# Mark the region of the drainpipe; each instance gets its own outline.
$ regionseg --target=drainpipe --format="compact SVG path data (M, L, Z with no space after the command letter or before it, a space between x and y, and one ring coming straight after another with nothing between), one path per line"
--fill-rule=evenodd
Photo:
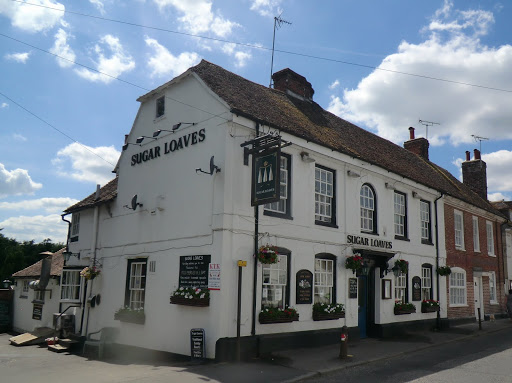
M256 323L256 316L257 294L257 273L258 265L257 258L256 254L258 253L258 247L259 225L259 207L257 204L254 208L255 227L254 236L254 258L253 281L253 298L252 307L252 321L251 334L253 337L256 333L255 331ZM256 132L256 137L260 136L259 135L259 124L257 121L255 126Z
M438 218L438 214L437 201L443 197L445 193L441 192L440 196L434 200L435 218L435 240L436 260L436 283L437 297L437 301L440 302L440 285L439 274L437 270L439 267L439 237ZM438 331L441 327L440 309L437 313L436 324Z

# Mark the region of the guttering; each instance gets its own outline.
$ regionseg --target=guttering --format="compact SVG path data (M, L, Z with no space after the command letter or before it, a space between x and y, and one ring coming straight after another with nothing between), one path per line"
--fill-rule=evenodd
M437 201L441 199L444 195L444 192L440 192L441 194L434 200L435 218L435 239L436 261L436 283L437 297L437 301L440 302L440 285L439 274L437 271L439 267L439 239L438 216L438 212ZM441 327L440 320L440 309L437 313L436 324L438 331Z

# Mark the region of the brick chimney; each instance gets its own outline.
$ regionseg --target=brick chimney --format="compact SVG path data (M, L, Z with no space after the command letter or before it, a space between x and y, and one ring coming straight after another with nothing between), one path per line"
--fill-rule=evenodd
M481 154L478 149L474 149L474 156L473 160L470 160L470 152L466 150L466 160L462 163L462 167L463 183L485 200L487 200L487 185L486 168L486 164L481 158Z
M272 77L274 84L274 89L282 91L289 94L295 95L308 100L312 100L313 98L314 91L310 82L308 82L306 78L300 75L288 68L275 72Z
M418 138L415 138L415 132L414 134L415 129L413 127L409 127L410 135L410 140L405 142L404 143L404 148L427 160L429 159L429 143L427 139L422 137Z

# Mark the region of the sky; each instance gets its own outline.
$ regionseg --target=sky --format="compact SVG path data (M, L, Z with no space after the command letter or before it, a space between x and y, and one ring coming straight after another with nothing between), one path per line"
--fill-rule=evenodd
M54 242L66 242L67 225L61 218L63 210L94 192L97 184L104 185L114 177L113 170L139 107L138 97L163 84L204 59L262 85L270 85L274 18L279 15L284 22L276 29L273 71L289 68L306 77L315 90L314 101L339 116L400 145L409 138L408 126L416 127L416 137L427 137L430 142L430 159L460 178L460 166L466 152L481 147L482 158L487 164L489 200L512 200L512 79L512 1L437 0L423 1L399 0L343 0L318 2L293 0L0 0L0 226L2 235L21 241L50 239ZM435 123L426 128L419 120Z

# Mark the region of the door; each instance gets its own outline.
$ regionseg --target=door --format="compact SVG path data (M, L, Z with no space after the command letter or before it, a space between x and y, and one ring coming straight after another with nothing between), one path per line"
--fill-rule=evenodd
M367 337L367 327L368 305L368 291L367 293L368 288L367 284L368 276L359 276L358 279L358 325L360 333L360 338L362 339Z
M480 277L474 277L474 299L475 315L477 322L479 318L478 311L479 308L480 310L480 316L481 320L484 320L484 307L483 303L482 284L482 278Z

